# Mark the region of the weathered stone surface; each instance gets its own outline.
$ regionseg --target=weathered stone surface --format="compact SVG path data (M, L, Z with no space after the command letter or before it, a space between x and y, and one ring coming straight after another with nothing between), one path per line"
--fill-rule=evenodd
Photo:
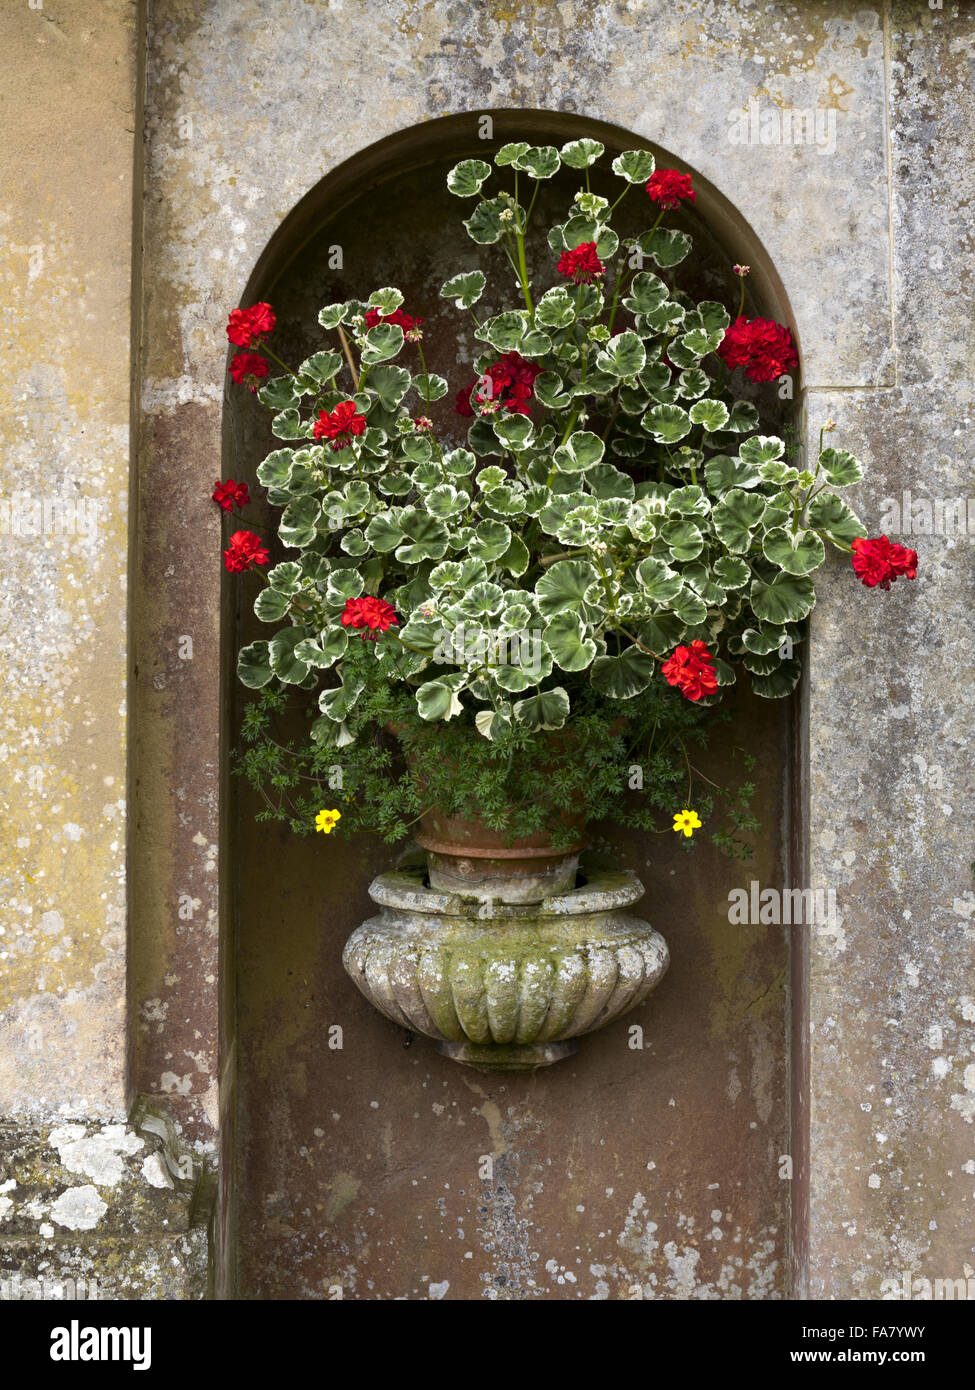
M889 504L911 490L916 498L964 498L974 492L965 440L975 411L972 386L944 381L880 392L809 396L810 426L832 416L869 471L858 500L867 528L919 551L918 580L897 582L888 593L851 585L847 566L838 557L822 587L810 634L810 883L836 889L836 927L819 928L810 941L810 1297L879 1298L886 1277L962 1278L973 1263L970 1214L975 1166L975 902L969 810L975 789L972 731L975 720L975 682L965 640L975 602L972 537L904 532Z
M829 413L871 468L860 502L873 531L882 529L884 496L966 497L973 491L964 449L971 422L972 14L966 5L921 3L580 0L538 5L280 0L272 18L259 0L160 0L149 5L140 442L141 523L135 603L139 826L131 913L137 1085L171 1101L201 1150L213 1153L218 1112L219 521L207 495L220 466L225 353L222 323L282 220L322 176L384 136L450 113L498 109L548 108L602 118L660 145L729 200L782 281L801 346L811 428ZM2 413L4 768L10 773L3 870L8 908L0 938L0 1114L121 1121L126 1111L124 679L131 215L137 10L116 0L58 0L57 7L5 6L0 26L8 70L1 269L7 327ZM497 1160L477 1219L487 1297L765 1297L782 1291L781 1079L775 1041L784 1003L776 950L729 934L704 884L689 880L683 897L664 895L676 965L660 994L662 1066L648 1082L642 1053L624 1055L618 1078L581 1062L564 1090L452 1093L428 1145L400 1111L393 1121L356 1111L349 1140L331 1134L362 1099L353 1080L327 1072L313 1027L323 998L296 1000L297 979L314 979L321 942L293 922L286 952L246 941L241 972L264 975L250 995L252 1091L266 1102L245 1138L244 1178L266 1221L244 1255L269 1289L321 1297L332 1275L349 1296L457 1297L465 1276L431 1263L423 1283L424 1219L447 1260L465 1167L445 1151L472 1134ZM920 536L920 579L884 594L853 588L838 558L815 613L810 651L810 882L836 884L841 920L809 941L811 1156L808 1290L813 1297L876 1297L883 1274L962 1275L971 1256L973 887L966 829L973 697L966 645L973 601L969 540ZM604 1200L585 1183L606 1151L558 1126L576 1105L636 1152L626 1086L638 1086L668 1159L667 1183L649 1173ZM666 1092L722 1126L723 1166L752 1180L717 1209L744 1256L720 1262L702 1234L721 1174L681 1170L684 1136ZM74 513L74 535L14 533L18 489L33 503L82 500L98 508ZM449 1206L419 1205L412 1235L383 1213L410 1198L433 1171L450 1187ZM97 1221L106 1190L90 1173L68 1173L64 1214ZM594 1231L584 1288L569 1281L570 1197ZM776 143L785 111L821 112L821 144ZM546 1126L567 1144L566 1182L546 1193ZM388 1070L405 1087L439 1087L444 1078L398 1056ZM365 1003L355 1019L363 1065L384 1071ZM680 1010L708 1040L695 1050L677 1042ZM292 917L315 906L299 887L284 898ZM359 851L346 862L365 882L377 864ZM296 1106L287 1108L276 1069L287 1062ZM337 1153L323 1187L304 1170ZM744 115L757 144L728 139ZM388 1199L374 1217L364 1193Z
M0 1299L193 1299L207 1296L209 1188L191 1158L177 1147L171 1125L142 1112L140 1132L128 1125L69 1121L50 1127L0 1124Z
M361 992L392 1021L443 1041L478 1044L481 1068L492 1071L523 1070L555 1059L536 1051L511 1058L500 1049L558 1042L597 1030L643 1002L668 969L669 955L664 938L647 923L619 909L642 895L642 886L632 873L602 873L593 869L584 888L533 904L463 902L423 888L423 864L410 872L378 877L369 894L385 903L382 913L359 926L346 943L342 962ZM402 881L412 879L412 891Z
M0 867L5 909L0 927L0 1114L80 1114L122 1119L126 1109L126 975L125 959L127 520L129 466L132 185L136 70L135 9L121 0L67 0L56 7L4 6L0 19L0 48L12 56L5 76L0 273L4 313L4 368L0 392L0 648L3 654L4 704L0 745L5 791Z

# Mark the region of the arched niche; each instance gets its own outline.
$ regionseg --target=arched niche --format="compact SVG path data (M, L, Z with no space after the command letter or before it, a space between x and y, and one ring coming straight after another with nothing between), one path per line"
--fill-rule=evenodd
M743 694L736 700L736 725L716 742L716 768L730 769L742 743L757 755L755 807L763 823L754 861L744 867L702 844L689 860L669 840L599 827L598 844L643 877L648 893L640 909L671 943L671 973L645 1006L587 1040L577 1057L530 1077L486 1077L457 1066L371 1009L341 970L341 948L351 929L373 911L365 889L397 851L374 841L301 840L278 824L255 824L256 797L239 777L224 779L223 1055L232 1097L224 1134L225 1227L223 1288L242 1297L353 1298L473 1298L788 1297L790 1185L779 1176L778 1155L794 1151L789 1132L789 928L732 926L727 919L728 892L749 882L788 884L796 826L795 702L763 702ZM469 210L443 186L449 165L516 139L558 144L586 135L603 141L609 159L643 141L612 125L552 111L495 111L438 119L372 144L325 176L288 215L262 253L239 302L270 300L280 314L276 348L295 361L322 345L318 307L392 283L404 290L408 310L425 316L427 365L447 376L452 390L438 408L437 428L459 428L448 411L475 349L463 317L436 297L441 282L477 256L460 223ZM742 214L693 169L697 203L682 221L696 238L693 293L735 304L734 262L750 265L749 306L795 328L782 284ZM232 665L239 643L267 633L250 615L257 584L227 581L223 625L226 748L234 745L246 696ZM223 475L253 481L257 462L275 445L262 409L242 389L227 395ZM677 156L655 148L659 166L686 168ZM784 418L770 387L761 408ZM342 1049L328 1047L331 1025L342 1027ZM492 140L480 139L484 114L493 120ZM539 203L560 199L557 179Z

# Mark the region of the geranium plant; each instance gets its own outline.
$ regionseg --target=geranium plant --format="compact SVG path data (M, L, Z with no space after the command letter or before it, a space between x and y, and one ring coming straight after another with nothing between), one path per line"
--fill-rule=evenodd
M361 783L375 804L392 775L383 730L420 745L424 727L451 728L452 746L467 738L467 804L490 809L512 831L533 823L529 790L521 821L504 810L516 750L529 780L552 756L546 733L576 730L576 773L565 771L565 794L589 797L597 813L613 809L625 788L627 761L649 766L667 749L655 786L656 805L683 813L687 738L705 736L721 691L743 673L761 697L782 698L799 679L798 647L816 597L813 577L831 547L852 554L855 571L868 585L915 573L915 553L867 535L841 493L863 475L856 457L823 441L808 465L789 456L784 439L760 432L757 408L735 392L736 369L753 382L773 381L799 365L790 331L771 320L744 316L744 275L735 318L721 301L693 302L675 283L692 238L661 224L668 211L695 197L689 175L655 168L649 151L629 150L611 162L621 190L614 203L590 190L589 171L605 150L585 138L560 149L508 143L488 162L464 159L448 175L448 188L471 209L464 225L475 244L500 246L515 276L521 301L504 312L481 315L485 272L468 269L447 279L440 294L470 319L483 350L461 383L427 369L421 323L395 287L324 307L318 319L329 341L299 366L269 377L271 305L233 311L227 334L239 349L230 370L273 414L271 428L281 443L256 470L271 505L282 509L277 537L294 555L268 570L254 612L277 630L239 653L240 679L269 693L247 726L252 780L281 789L336 763L336 750L369 744ZM563 166L578 171L581 188L547 237L549 272L530 282L526 250L538 188ZM305 771L290 770L261 734L287 686L321 690L309 741L286 745ZM373 821L400 834L430 791L434 758L421 781ZM430 407L450 393L469 426L463 447L449 447L430 423ZM252 569L269 558L255 536L237 531L226 554L228 569ZM611 223L627 196L646 201L646 233L621 240ZM291 819L311 825L322 796L308 792Z

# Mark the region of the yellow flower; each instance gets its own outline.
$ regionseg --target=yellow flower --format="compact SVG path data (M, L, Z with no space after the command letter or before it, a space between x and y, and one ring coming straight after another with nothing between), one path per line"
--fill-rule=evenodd
M702 826L702 822L695 811L685 809L679 813L675 813L674 818L673 830L677 833L682 833L688 838L692 836L694 830Z
M337 810L329 810L323 809L317 813L316 820L316 830L329 834L334 828L339 819L341 819L341 812Z

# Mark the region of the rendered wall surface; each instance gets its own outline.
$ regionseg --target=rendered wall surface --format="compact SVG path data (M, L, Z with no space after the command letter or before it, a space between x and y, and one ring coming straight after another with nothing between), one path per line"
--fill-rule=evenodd
M3 834L0 840L4 904L0 942L0 1115L124 1117L126 1110L126 794L126 671L131 360L130 329L133 167L135 137L137 14L131 4L74 0L41 8L5 4L0 15L0 50L5 55L2 106L4 130L0 239L4 368L0 390L0 628L3 654L2 775Z

